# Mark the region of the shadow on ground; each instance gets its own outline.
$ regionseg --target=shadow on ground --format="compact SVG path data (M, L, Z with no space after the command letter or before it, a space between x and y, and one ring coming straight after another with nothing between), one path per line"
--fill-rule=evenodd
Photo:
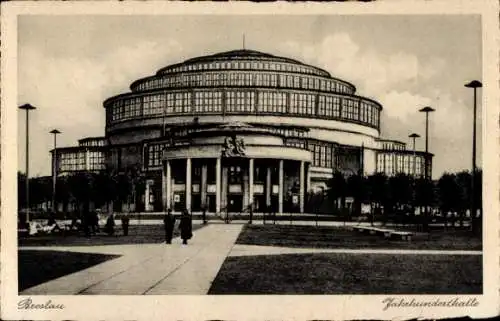
M40 251L32 250L20 250L18 253L18 291L22 291L33 286L55 279L68 274L76 272L118 257L120 255L108 255L88 253L81 253L45 250Z
M385 294L482 294L482 256L448 255L404 255L382 254L288 254L284 255L268 255L233 257L227 257L210 289L208 294Z
M110 245L135 244L142 244L161 243L165 242L165 234L163 225L138 225L136 226L130 226L128 235L124 236L121 227L117 227L115 235L110 236L100 232L90 237L85 237L82 233L78 233L71 235L46 235L26 237L18 237L18 246L87 246ZM193 224L193 231L194 231L206 225L200 224ZM174 238L180 235L180 231L177 229L174 230Z

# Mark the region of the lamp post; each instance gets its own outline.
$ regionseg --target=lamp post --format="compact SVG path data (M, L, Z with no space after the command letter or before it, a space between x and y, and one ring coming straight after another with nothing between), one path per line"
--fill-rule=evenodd
M30 209L29 198L29 111L37 108L29 104L25 104L21 106L18 108L26 111L26 142L25 147L26 149L25 156L26 168L25 166L26 176L25 186L26 192L25 190L26 200L26 222L29 222L29 213Z
M425 107L419 110L420 112L424 112L426 116L425 138L425 146L424 167L424 179L426 183L427 183L429 179L428 171L428 142L429 134L428 136L429 118L429 113L434 111L436 110L428 106ZM427 196L426 194L425 201L425 211L424 228L427 229L427 221L428 211Z
M57 168L57 134L58 134L62 133L58 130L54 129L49 133L53 134L54 143L54 147L52 155L52 211L54 215L56 211L56 190Z
M482 88L482 83L476 80L474 80L464 85L464 86L468 88L473 88L474 97L473 106L473 132L472 155L472 167L471 190L471 201L470 210L471 222L475 221L474 220L475 216L475 182L474 184L476 169L476 121L477 99L477 88ZM473 224L471 223L471 228L473 228Z
M420 136L420 135L416 133L413 133L409 135L410 139L411 137L413 141L413 176L416 176L416 138L419 138Z

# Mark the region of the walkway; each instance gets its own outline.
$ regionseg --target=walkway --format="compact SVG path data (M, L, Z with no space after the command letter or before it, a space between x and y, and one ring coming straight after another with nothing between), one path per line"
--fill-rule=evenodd
M20 247L20 250L39 250L62 251L121 255L120 257L24 290L21 294L26 295L34 294L47 295L99 294L114 295L136 295L149 294L154 295L177 294L207 294L226 257L243 256L319 253L378 254L445 255L482 255L482 251L419 250L381 249L340 249L298 248L234 244L244 225L243 224L210 224L203 228L194 231L194 237L187 246L183 246L179 238L175 238L172 245L160 244L142 244L87 246L39 246Z
M24 247L19 249L53 250L108 254L118 254L123 256L78 272L67 275L25 290L22 295L39 294L64 295L81 294L105 294L112 295L117 294L130 295L153 294L206 294L226 257L230 251L240 232L243 225L214 224L195 231L193 238L188 246L183 246L178 237L174 240L172 245L160 244L98 246L88 247Z

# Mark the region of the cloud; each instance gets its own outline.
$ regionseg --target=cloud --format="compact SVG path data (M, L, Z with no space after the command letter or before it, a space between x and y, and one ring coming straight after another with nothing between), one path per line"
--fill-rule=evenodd
M363 48L353 40L348 33L342 32L325 37L321 42L307 45L292 41L286 41L281 46L282 51L297 56L297 52L303 61L319 66L331 72L333 76L348 80L356 84L361 94L376 97L397 87L411 86L416 83L426 81L439 74L444 67L443 59L434 58L424 61L420 61L417 56L411 53L401 51L390 54L379 52L371 48Z
M173 57L178 57L182 47L174 40L163 42L142 41L131 47L120 47L97 56L82 58L67 57L63 55L52 55L35 47L27 46L23 47L19 54L19 87L19 103L30 103L38 107L30 118L31 154L32 174L50 174L50 158L48 152L53 147L52 138L48 133L52 128L58 128L62 133L58 138L58 146L71 146L77 144L77 140L84 137L104 135L105 113L102 103L107 97L128 91L129 84L138 78L154 74L154 68L168 64ZM18 117L20 147L24 139L24 117ZM20 151L18 160L19 168L24 168L24 147Z

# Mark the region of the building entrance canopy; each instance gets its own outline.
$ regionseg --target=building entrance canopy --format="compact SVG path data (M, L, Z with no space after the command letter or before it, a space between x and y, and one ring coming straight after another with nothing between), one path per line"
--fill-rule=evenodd
M164 207L179 210L187 209L189 211L205 209L211 212L241 212L251 210L281 212L285 211L304 212L304 196L307 189L307 173L312 156L309 150L302 148L285 146L283 137L246 124L223 124L190 133L184 144L166 148L162 153L163 201Z

